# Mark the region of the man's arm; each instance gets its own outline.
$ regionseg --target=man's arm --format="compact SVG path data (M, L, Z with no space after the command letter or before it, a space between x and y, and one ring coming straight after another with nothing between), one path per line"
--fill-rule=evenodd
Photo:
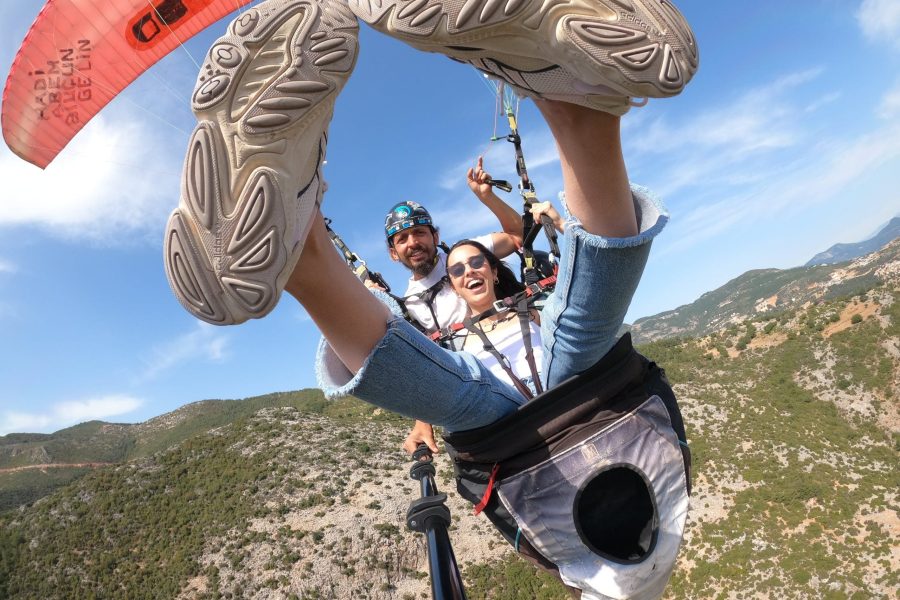
M561 215L549 201L532 203L530 211L536 223L540 222L541 215L547 215L551 220L555 229L560 233L564 233L565 227L565 221Z
M503 231L491 233L494 254L501 258L508 256L521 246L523 239L523 222L520 214L495 194L492 187L489 183L491 177L483 168L483 157L479 156L476 168L470 168L467 174L467 181L470 188L476 196L497 218Z

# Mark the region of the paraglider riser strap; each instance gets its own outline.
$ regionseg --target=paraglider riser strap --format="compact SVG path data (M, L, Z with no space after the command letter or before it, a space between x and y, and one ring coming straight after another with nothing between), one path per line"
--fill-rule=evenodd
M439 493L432 496L426 496L412 501L407 513L407 524L410 530L416 531L421 533L426 531L426 524L430 518L437 518L444 527L449 526L451 522L450 511L445 504L447 497L446 493Z

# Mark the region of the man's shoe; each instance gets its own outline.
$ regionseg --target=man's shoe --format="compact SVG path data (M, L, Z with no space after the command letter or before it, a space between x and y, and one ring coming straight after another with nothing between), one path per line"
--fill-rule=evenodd
M678 94L692 77L699 64L698 50L692 31L678 10L666 0L350 0L350 7L357 16L377 29L424 51L443 53L455 60L471 64L490 76L505 81L523 95L562 100L617 114L626 112L633 97L666 97Z
M338 0L268 0L241 14L229 26L226 34L213 44L202 67L192 98L192 108L199 121L191 137L184 166L180 204L169 219L164 244L165 270L173 292L184 307L195 316L212 324L233 324L264 316L273 309L299 257L324 187L320 169L325 154L326 134L336 97L352 71L356 61L358 25L355 16Z

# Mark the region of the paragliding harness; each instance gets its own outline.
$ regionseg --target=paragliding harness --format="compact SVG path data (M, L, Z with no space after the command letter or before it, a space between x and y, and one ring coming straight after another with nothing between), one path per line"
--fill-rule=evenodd
M475 514L483 512L519 553L566 583L583 589L583 598L612 597L654 598L660 596L672 571L683 532L690 488L690 456L679 406L662 369L636 352L627 333L595 366L529 401L512 414L483 428L446 434L444 438L455 468L458 493L475 505Z
M520 179L518 187L524 202L523 215L523 242L520 251L522 280L526 285L534 283L552 274L554 275L557 267L556 261L560 255L556 232L551 219L546 215L541 215L540 223L536 223L530 210L538 200L534 185L529 176L527 170L515 113L510 105L506 105L505 112L511 132L504 137L492 136L491 141L504 139L513 144L516 160L516 171ZM543 229L550 246L549 255L535 251L532 243ZM488 182L493 186L508 192L512 191L512 186L507 180L492 180Z
M387 292L390 293L390 287L380 273L369 270L366 262L355 253L350 250L343 240L331 227L332 220L326 217L324 220L326 229L334 245L343 256L344 260L356 276L363 282L369 280L381 287Z
M449 285L449 278L446 274L428 288L420 292L401 297L396 295L391 294L391 296L397 303L401 309L401 313L405 320L411 324L423 334L430 337L428 330L416 319L412 315L408 308L407 303L412 297L421 300L428 309L436 326L439 322L434 304L437 296L445 286ZM455 349L453 345L454 341L452 337L444 339L431 338L437 343L443 347L451 350ZM446 254L449 253L449 248L444 242L440 242L437 247Z
M410 296L403 297L390 293L390 287L380 273L368 269L366 261L353 252L331 226L331 219L325 218L325 226L334 246L342 255L348 266L361 281L371 281L383 289L400 306L403 317L424 334L429 335L421 324L412 317L406 305L406 301L413 296L420 298L426 305L431 313L435 323L438 322L433 303L435 298L445 284L449 284L446 276L424 291ZM442 242L438 247L446 253L450 249Z
M533 397L531 390L516 376L508 359L493 345L480 324L484 320L490 317L514 310L519 320L526 357L535 387L539 394L543 391L533 350L530 330L531 312L537 299L541 298L555 287L556 276L552 275L527 286L524 290L512 296L497 300L491 308L477 315L466 317L462 323L456 323L432 333L428 337L438 343L454 339L467 332L473 332L478 336L486 351L492 354L510 378L517 390L529 399Z
M445 504L447 497L446 493L439 493L434 480L435 472L431 450L424 444L420 444L413 454L414 463L410 469L410 478L420 481L421 498L412 501L407 512L407 525L409 529L426 534L433 599L438 600L466 600L462 579L448 534L448 528L451 523L450 509Z

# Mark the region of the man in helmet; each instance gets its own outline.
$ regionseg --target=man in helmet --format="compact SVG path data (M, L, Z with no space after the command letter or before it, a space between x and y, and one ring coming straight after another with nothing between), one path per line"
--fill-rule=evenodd
M395 205L387 215L385 221L385 232L390 257L410 270L411 276L403 299L408 316L424 330L429 333L463 320L467 311L465 303L446 285L446 253L437 251L441 244L438 230L427 210L418 203L405 201ZM503 230L474 238L502 259L510 255L521 245L523 225L521 216L494 193L490 182L490 175L483 170L483 158L479 157L476 167L470 168L467 174L468 185L479 200L494 213Z

